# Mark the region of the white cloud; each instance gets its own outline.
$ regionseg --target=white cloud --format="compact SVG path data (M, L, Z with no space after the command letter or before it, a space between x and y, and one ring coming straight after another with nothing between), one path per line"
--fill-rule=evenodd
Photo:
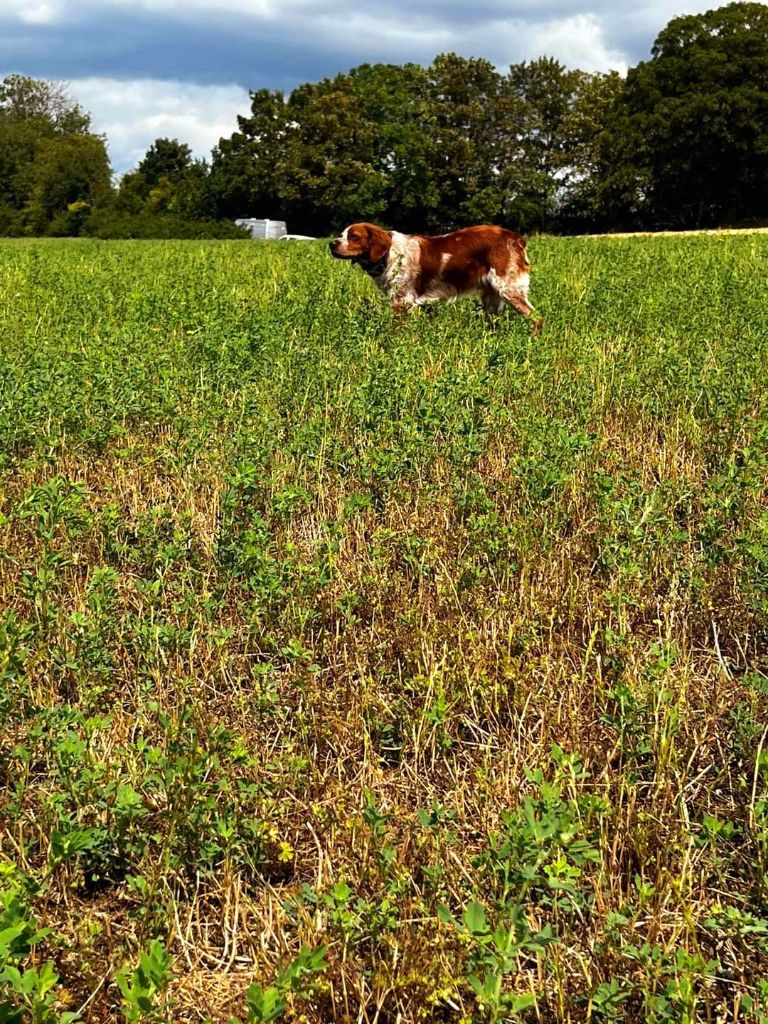
M236 85L221 85L207 86L181 82L150 79L127 81L105 78L86 78L69 82L69 92L93 117L93 130L106 134L113 168L119 174L137 165L150 144L158 137L176 138L188 144L197 157L209 157L211 149L222 136L228 136L236 129L236 115L248 113L250 104L248 91Z
M603 25L594 14L580 14L534 26L527 44L530 52L552 56L558 59L567 66L590 72L603 72L615 69L625 74L628 66L626 56L619 51L611 48L606 43Z
M315 26L318 31L338 29L344 37L357 21L369 23L386 37L406 39L409 33L463 37L473 24L481 25L487 42L493 44L487 30L495 24L535 26L557 19L564 26L579 18L630 22L656 31L673 17L685 13L697 13L718 5L717 0L647 0L633 8L618 8L612 0L592 0L587 7L582 0L517 0L512 11L505 1L486 0L477 8L467 0L445 0L441 3L429 2L416 7L402 0L394 0L388 5L352 0L0 0L0 19L34 24L48 24L67 21L86 22L115 11L129 12L139 19L147 13L170 16L177 20L206 20L214 22L237 15L246 23L256 21L282 22L297 28Z
M167 14L183 19L193 14L201 13L209 17L235 13L245 18L260 18L281 16L293 9L311 9L324 5L300 0L20 0L0 0L0 16L33 24L47 24L76 18L80 20L85 16L117 9L130 10L140 17L143 12Z
M44 25L54 23L62 15L62 5L57 2L45 2L45 0L32 0L20 8L16 7L6 12L15 16L22 22L31 25ZM5 13L10 4L0 3L0 12Z
M385 18L359 10L342 23L337 21L337 15L327 15L322 20L324 38L332 38L336 41L370 37L374 32L378 44L390 51L394 60L417 59L417 54L456 51L466 56L483 56L492 61L503 71L510 64L544 55L558 59L567 66L593 72L615 69L624 73L629 65L626 55L606 42L604 28L596 14L580 13L539 22L535 19L505 18L460 27L421 16L411 21L393 17Z
M137 0L112 0L113 4L122 3L123 6L138 7L146 10L183 15L195 11L204 11L208 13L218 13L222 11L233 11L245 16L263 17L272 14L277 6L268 0L204 0Z

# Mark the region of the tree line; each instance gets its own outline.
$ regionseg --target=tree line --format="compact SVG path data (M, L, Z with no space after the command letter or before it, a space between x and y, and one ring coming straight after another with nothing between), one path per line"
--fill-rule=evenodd
M232 220L250 216L285 219L291 231L324 236L353 220L364 219L410 230L441 232L467 223L494 222L524 230L566 232L697 227L768 222L768 6L748 1L672 20L656 39L649 58L626 73L588 74L545 57L499 70L486 60L442 53L429 65L365 64L321 82L303 84L287 95L263 88L252 93L250 111L237 118L238 129L214 148L209 160L195 160L189 147L176 139L157 139L134 169L112 184L105 139L91 132L90 118L58 85L14 75L0 83L0 233L140 237L228 236L237 233Z

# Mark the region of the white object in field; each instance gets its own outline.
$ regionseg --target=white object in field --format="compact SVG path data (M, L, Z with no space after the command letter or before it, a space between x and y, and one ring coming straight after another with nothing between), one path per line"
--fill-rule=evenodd
M234 221L237 226L246 228L254 239L277 239L283 236L287 230L286 222L281 220L260 219L254 218L241 218Z
M316 240L316 236L311 236L300 234L284 234L280 236L280 240L285 241L289 241L293 240L297 241L308 240Z

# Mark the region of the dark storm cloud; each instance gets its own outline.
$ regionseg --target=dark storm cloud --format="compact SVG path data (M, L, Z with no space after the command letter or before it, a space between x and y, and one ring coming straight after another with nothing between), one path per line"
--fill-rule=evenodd
M0 67L35 76L54 79L76 79L95 76L123 78L169 78L206 84L234 82L250 87L268 85L274 88L284 88L314 77L331 67L335 55L298 51L294 38L282 39L280 32L255 25L186 24L172 18L122 11L101 12L97 21L27 26L0 21Z
M362 62L380 60L429 62L438 51L453 49L486 57L499 64L540 55L526 48L537 44L540 27L584 12L584 5L575 0L510 4L488 0L475 4L422 0L417 18L408 0L398 0L385 6L339 3L287 5L287 12L259 18L231 7L225 14L213 2L210 7L177 5L173 14L132 6L102 6L90 3L77 10L53 7L51 20L23 21L9 12L0 16L0 67L38 76L71 79L93 76L170 78L201 83L235 82L248 87L268 86L286 89L298 82L320 78ZM605 45L632 63L647 56L653 36L668 18L668 12L647 7L640 18L615 13L616 7L606 3L586 9L602 23Z

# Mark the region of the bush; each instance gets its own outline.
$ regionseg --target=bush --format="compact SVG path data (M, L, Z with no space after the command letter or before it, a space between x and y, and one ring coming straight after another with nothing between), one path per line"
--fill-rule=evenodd
M22 212L5 203L0 202L0 236L15 237L21 236L25 234Z
M192 220L168 214L130 213L109 207L95 210L81 228L80 234L103 239L210 239L249 238L248 232L229 221L203 220Z
M80 235L84 225L87 221L91 212L91 205L81 199L68 205L67 210L59 213L54 217L48 226L46 234L56 237L76 237Z

